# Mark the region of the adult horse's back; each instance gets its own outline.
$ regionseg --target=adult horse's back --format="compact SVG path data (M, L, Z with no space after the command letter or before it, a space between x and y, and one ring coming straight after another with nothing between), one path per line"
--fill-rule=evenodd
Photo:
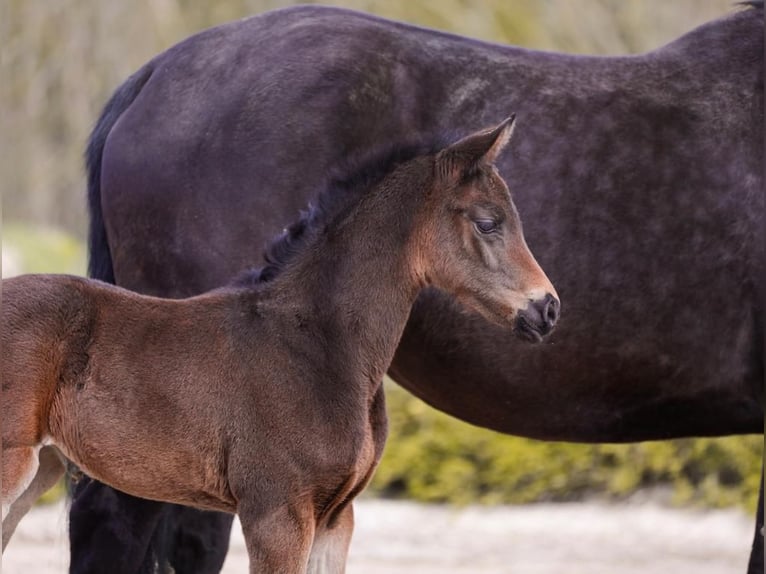
M512 335L462 311L438 292L427 293L415 307L391 371L396 381L438 408L470 422L512 434L543 439L610 442L763 432L763 32L763 4L754 3L646 55L602 58L536 52L484 43L329 7L301 7L274 12L203 32L151 60L118 90L95 129L88 152L92 275L144 293L182 297L214 287L254 262L251 249L289 222L310 197L311 184L353 151L368 150L397 133L460 130L478 124L491 124L514 109L526 132L499 167L513 189L525 190L514 198L525 221L525 235L565 301L563 320L548 344L523 351ZM136 571L127 558L143 560L162 509L85 482L72 506L73 571L86 571L99 561L98 548L107 547L110 566L119 552L127 572ZM179 571L206 555L203 546L227 541L180 524L161 530L177 542L169 559ZM93 532L83 526L103 515L107 526ZM762 572L762 550L753 553L751 572ZM222 558L213 551L214 560L195 571L214 571ZM198 529L207 528L212 518L195 522ZM470 399L456 389L471 387Z

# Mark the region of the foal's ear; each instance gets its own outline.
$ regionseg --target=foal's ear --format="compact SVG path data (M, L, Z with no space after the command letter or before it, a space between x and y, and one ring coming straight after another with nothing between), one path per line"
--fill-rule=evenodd
M436 157L438 172L449 179L460 178L466 173L474 169L479 165L493 164L510 139L514 128L515 120L515 113L494 128L474 133L462 139L439 152Z

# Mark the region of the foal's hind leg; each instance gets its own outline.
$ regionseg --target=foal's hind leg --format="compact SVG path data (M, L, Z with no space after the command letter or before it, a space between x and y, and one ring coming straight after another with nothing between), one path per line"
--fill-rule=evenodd
M5 549L19 522L41 495L55 485L64 473L65 467L61 456L53 446L3 449L2 461L2 549Z

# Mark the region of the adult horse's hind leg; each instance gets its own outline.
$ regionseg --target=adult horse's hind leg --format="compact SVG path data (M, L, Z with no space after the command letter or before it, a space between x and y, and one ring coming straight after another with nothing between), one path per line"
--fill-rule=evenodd
M70 574L99 574L106 571L112 574L154 574L156 558L150 544L168 504L134 497L87 477L83 477L74 487L69 517L70 557Z
M204 511L133 497L87 477L83 477L73 487L69 520L70 542L70 574L95 574L107 571L111 574L163 574L170 571L168 565L178 574L217 574L221 570L228 548L233 515Z
M317 531L313 543L307 571L308 574L344 574L354 523L352 504L348 504L340 513L332 526Z
M762 475L756 520L755 533L748 569L748 574L762 574L764 571L764 479L764 472L762 467Z
M55 485L65 472L65 466L62 458L55 447L47 446L41 448L37 447L13 448L4 449L2 457L2 549L5 549L19 522L41 495Z

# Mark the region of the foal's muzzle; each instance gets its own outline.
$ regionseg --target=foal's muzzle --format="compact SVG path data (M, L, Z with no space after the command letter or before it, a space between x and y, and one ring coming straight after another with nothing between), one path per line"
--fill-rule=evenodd
M540 342L544 336L550 333L559 319L560 309L560 301L549 292L544 298L530 301L526 308L519 312L515 321L514 330L519 337L534 342Z

